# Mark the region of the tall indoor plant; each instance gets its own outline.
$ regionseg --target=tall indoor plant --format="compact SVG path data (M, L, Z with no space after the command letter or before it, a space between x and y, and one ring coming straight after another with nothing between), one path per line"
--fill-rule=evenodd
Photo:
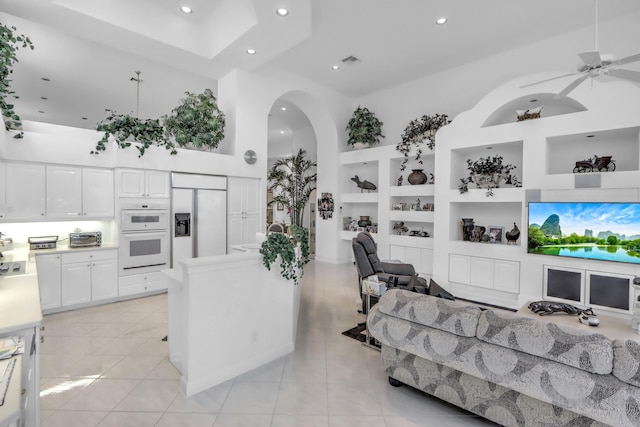
M285 206L290 209L291 223L302 227L304 213L304 209L309 200L311 192L316 188L316 184L317 174L315 170L317 166L316 162L306 158L306 150L300 149L297 154L282 159L276 160L268 173L268 188L273 191L274 197L270 203L271 205L281 203Z
M174 108L169 116L163 116L166 136L175 138L175 142L179 147L211 150L217 148L220 142L224 137L224 129L226 124L224 112L217 105L216 98L211 90L207 88L203 93L197 94L185 92L186 97L181 100L181 104Z
M380 143L381 138L385 137L382 133L383 122L378 119L372 111L365 107L358 106L356 110L353 113L347 125L346 130L348 133L348 139L347 144L357 148L357 144L361 144L368 147Z
M400 151L404 156L400 170L404 171L409 160L409 156L412 146L416 146L415 159L419 164L423 163L421 157L423 152L422 145L426 143L427 148L431 150L435 147L435 133L443 126L451 122L446 114L435 114L433 115L424 115L416 119L409 122L402 135L401 140L396 146L396 150Z
M0 109L4 118L5 128L8 131L16 130L19 132L13 136L18 139L23 138L23 132L20 130L22 126L19 115L14 112L14 105L7 102L7 97L12 94L14 98L19 98L10 87L11 81L9 77L13 72L13 65L18 62L17 55L17 51L21 48L29 48L33 50L34 46L29 37L15 33L16 27L8 27L0 22Z

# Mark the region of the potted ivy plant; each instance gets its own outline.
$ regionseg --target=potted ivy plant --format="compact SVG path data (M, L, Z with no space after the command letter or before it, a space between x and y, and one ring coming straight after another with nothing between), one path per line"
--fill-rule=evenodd
M518 187L522 186L516 175L510 173L517 167L511 164L505 164L502 155L482 157L476 160L467 159L467 170L470 172L468 177L460 179L460 183L458 187L460 194L464 193L468 191L468 184L475 183L477 188L487 189L486 196L494 196L493 189L498 188L503 179L506 184Z
M297 154L281 159L276 160L269 171L267 176L268 184L268 189L272 191L274 196L269 205L282 203L282 205L290 209L291 219L291 223L302 227L304 210L309 200L311 193L316 187L317 174L315 168L318 166L316 162L306 158L306 150L300 149Z
M383 123L376 117L374 113L365 107L358 106L348 122L346 129L348 133L348 139L347 144L355 148L369 147L379 143L381 139L385 137L382 133L382 129Z
M414 120L410 121L404 130L400 141L395 148L405 156L399 170L404 171L409 160L409 154L413 146L416 146L415 159L419 164L423 164L421 157L423 151L422 147L425 142L428 149L433 150L435 146L435 135L438 129L450 123L446 114L437 114L433 115L424 115Z
M13 137L17 139L23 138L24 134L21 130L22 124L19 115L15 113L13 104L7 102L7 98L10 94L15 98L19 98L10 87L11 80L8 78L13 71L13 65L18 62L17 55L17 51L21 48L29 48L33 50L34 46L31 40L27 37L21 34L15 34L16 28L15 26L8 27L0 22L0 109L2 113L6 131L18 131Z
M185 92L186 97L181 100L181 104L174 108L169 116L163 116L166 138L174 137L176 145L185 148L191 148L203 150L212 150L216 148L224 137L224 131L226 123L224 112L217 105L216 98L211 90L207 88L203 93L197 94Z
M141 119L128 114L119 114L113 111L107 117L97 124L96 130L104 133L91 154L98 154L106 150L106 145L111 137L113 136L118 147L122 149L127 148L133 145L138 149L139 153L138 157L142 157L148 148L154 145L163 147L168 150L170 150L170 154L175 155L177 151L173 143L164 137L164 128L159 119Z
M283 233L270 233L262 243L259 251L263 256L263 264L269 271L272 265L280 255L281 274L285 279L294 281L295 286L298 284L304 272L303 268L309 261L309 244L307 230L294 224L291 227L292 236L288 236ZM299 252L295 249L299 247Z

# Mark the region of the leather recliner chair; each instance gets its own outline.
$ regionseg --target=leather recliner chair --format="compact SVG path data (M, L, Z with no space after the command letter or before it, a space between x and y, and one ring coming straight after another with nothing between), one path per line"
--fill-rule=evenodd
M352 239L352 245L355 262L358 274L358 278L360 295L362 296L362 280L372 275L377 275L379 280L387 283L388 287L392 286L396 284L402 289L421 291L415 288L422 288L422 293L426 292L426 281L418 277L412 264L402 263L382 262L377 255L377 246L371 234L367 232L360 232L356 237ZM363 302L363 313L367 313ZM395 283L395 278L397 278L397 283ZM389 283L392 279L394 283Z

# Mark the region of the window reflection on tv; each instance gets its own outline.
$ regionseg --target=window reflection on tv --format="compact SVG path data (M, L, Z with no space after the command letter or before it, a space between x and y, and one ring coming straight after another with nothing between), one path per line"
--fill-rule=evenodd
M528 212L529 219L528 240L528 253L562 256L577 258L640 264L640 203L584 203L562 202L530 202Z

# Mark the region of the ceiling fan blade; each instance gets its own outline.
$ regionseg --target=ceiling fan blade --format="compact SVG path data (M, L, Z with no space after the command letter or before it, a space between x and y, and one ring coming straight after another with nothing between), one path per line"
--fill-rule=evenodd
M608 71L608 75L640 83L640 72L630 70L622 69L612 69Z
M586 74L575 80L564 89L557 95L562 96L566 96L578 86L585 80L590 76Z
M559 79L566 77L573 76L578 74L582 74L579 72L574 72L572 73L566 74L539 81L521 86L520 87L520 88L524 88L532 86L551 81Z
M578 55L586 66L590 67L594 67L601 66L602 64L600 53L597 51L589 51L591 52L587 52L579 53Z
M613 62L613 64L617 65L621 65L630 63L638 61L640 61L640 53L634 55L632 55Z

